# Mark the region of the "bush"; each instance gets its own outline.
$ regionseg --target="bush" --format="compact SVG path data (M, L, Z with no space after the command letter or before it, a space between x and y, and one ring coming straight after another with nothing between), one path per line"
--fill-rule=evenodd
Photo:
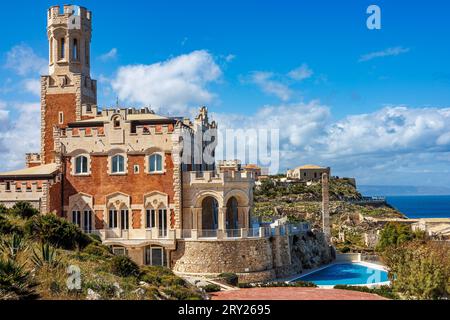
M365 292L379 295L385 297L389 299L399 299L398 295L397 294L393 292L392 288L389 286L383 286L372 288L367 287L363 286L356 286L340 285L336 285L335 284L334 289L338 289L354 291Z
M35 288L37 285L32 279L32 277L29 272L25 271L24 267L11 260L0 259L0 300L25 300L34 299L38 298L38 294L35 292Z
M0 204L0 214L7 214L9 211L3 204Z
M393 222L390 222L384 227L380 234L380 237L376 249L379 251L384 251L387 247L392 246L396 246L400 245L405 242L410 241L415 237L409 225L402 224Z
M341 248L340 251L342 253L346 253L350 252L350 247L346 246L345 246Z
M53 246L69 250L73 250L78 247L82 249L93 241L87 235L83 233L79 227L67 221L52 214L43 215L35 216L26 223L25 228L30 237L45 243L49 243Z
M156 286L174 286L185 287L186 283L183 279L177 276L169 269L165 267L159 266L147 266L142 268L139 278L140 280Z
M30 218L39 214L39 211L36 209L28 202L18 201L10 210L11 213L26 219Z
M204 291L209 293L210 292L218 292L222 289L221 288L219 285L213 284L209 284L202 287L202 288Z
M111 264L112 272L116 275L123 277L135 276L139 276L140 272L139 267L136 263L129 258L129 257L121 255L122 256L116 256L112 259Z
M17 226L11 223L5 216L1 215L0 216L0 234L11 234L15 233L17 234L21 234L23 233L21 229Z
M416 241L408 242L396 247L392 246L387 248L383 253L382 257L383 261L389 269L389 276L394 290L403 294L408 298L421 299L441 299L450 297L450 246L438 242L424 241Z
M238 276L234 273L223 273L218 276L219 280L223 280L225 283L233 286L237 286L238 284Z
M104 257L108 257L112 256L112 254L109 249L109 248L103 245L93 242L91 243L83 249L83 253L84 253L95 256Z
M90 234L88 235L91 240L95 242L102 243L101 237L97 234Z
M202 299L202 295L197 292L196 292L184 287L173 286L173 287L166 288L161 291L170 298L172 299L179 300L198 300Z
M237 287L242 288L253 288L254 286L252 284L248 283L238 283Z

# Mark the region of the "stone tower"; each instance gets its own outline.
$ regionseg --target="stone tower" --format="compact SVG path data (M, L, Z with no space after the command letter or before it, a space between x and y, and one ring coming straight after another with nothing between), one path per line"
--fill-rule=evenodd
M329 178L327 173L323 173L322 176L322 211L323 227L323 231L325 238L328 243L330 243L331 234L330 227L329 205Z
M97 89L96 81L90 78L90 48L92 25L92 13L84 8L72 5L64 5L62 13L60 6L54 6L49 9L47 15L47 33L49 44L49 76L41 76L41 158L42 164L55 163L54 127L64 129L68 123L94 117L96 111Z

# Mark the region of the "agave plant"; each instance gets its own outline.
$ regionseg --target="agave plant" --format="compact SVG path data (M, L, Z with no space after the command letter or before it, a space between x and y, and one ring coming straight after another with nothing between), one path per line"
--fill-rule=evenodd
M23 266L19 265L17 262L10 259L0 259L0 300L15 300L36 299L39 295L35 292L35 288L38 284L32 280L30 273L25 270Z
M13 235L9 237L1 238L0 241L0 251L3 252L7 259L12 259L10 260L16 261L19 253L24 252L28 249L28 245L26 239L21 235L14 233L13 234Z
M58 267L60 263L60 259L57 258L57 253L55 248L44 242L41 246L41 250L39 251L33 250L32 260L36 267L40 268L41 267L45 267L54 268Z

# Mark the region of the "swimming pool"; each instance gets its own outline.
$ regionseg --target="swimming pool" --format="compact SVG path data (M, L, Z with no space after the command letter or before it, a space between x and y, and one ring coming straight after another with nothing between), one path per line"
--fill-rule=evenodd
M349 285L372 285L380 283L386 283L389 281L387 272L383 268L374 265L359 263L337 263L339 264L334 264L302 276L294 281L307 281L312 282L320 286Z

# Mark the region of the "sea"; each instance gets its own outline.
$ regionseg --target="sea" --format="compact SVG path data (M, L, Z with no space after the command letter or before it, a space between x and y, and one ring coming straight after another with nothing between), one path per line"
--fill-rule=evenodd
M395 208L409 218L450 218L450 195L424 195L420 196L386 196L386 202Z

